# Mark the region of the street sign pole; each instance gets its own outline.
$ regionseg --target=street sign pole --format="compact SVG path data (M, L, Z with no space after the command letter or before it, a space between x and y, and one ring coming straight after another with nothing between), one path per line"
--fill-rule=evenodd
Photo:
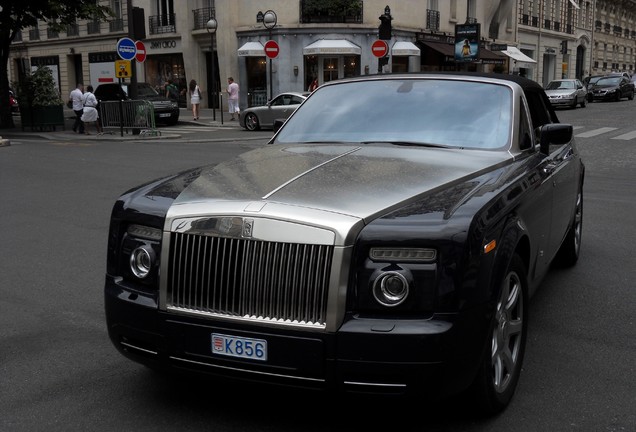
M269 40L267 41L264 46L265 55L269 58L270 62L269 79L270 89L270 93L269 100L273 99L273 94L272 85L273 81L272 76L272 60L278 56L280 48L277 42L271 39L271 35ZM271 34L271 29L270 32Z
M136 98L138 93L137 90L137 81L136 64L134 56L131 60L131 69L132 71L130 81L130 87L129 92L131 98ZM130 39L135 40L135 34L133 14L133 8L132 1L127 1L128 31L128 35ZM136 51L136 45L135 48Z

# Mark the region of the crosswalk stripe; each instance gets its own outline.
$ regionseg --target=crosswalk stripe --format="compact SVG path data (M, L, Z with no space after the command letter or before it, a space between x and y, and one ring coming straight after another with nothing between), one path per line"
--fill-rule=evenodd
M636 138L636 131L633 131L628 133L611 138L611 139L620 140L630 140Z
M592 137L616 130L618 128L604 127L602 128L596 129L575 135L575 137L580 138L587 138Z

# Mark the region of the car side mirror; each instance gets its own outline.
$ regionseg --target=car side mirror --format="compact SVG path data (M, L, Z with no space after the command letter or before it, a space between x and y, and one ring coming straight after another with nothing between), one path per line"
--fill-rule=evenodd
M276 132L280 129L285 121L285 119L275 119L273 125L273 131Z
M563 145L572 141L573 137L573 125L555 123L551 124L542 125L539 131L540 139L540 152L546 155L550 154L549 145Z

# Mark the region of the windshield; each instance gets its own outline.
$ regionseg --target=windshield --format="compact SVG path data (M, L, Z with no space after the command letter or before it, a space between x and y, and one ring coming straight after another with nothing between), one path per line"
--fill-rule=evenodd
M483 149L492 149L507 146L511 129L512 101L512 90L506 86L479 82L437 79L419 79L397 78L389 80L376 80L344 83L319 87L292 116L276 137L276 142L285 143L335 142L360 143L388 142L397 144L428 145Z
M575 89L575 83L572 81L551 81L546 88L546 90L568 89Z
M137 93L138 97L155 97L159 94L154 90L154 88L147 83L137 83ZM122 88L128 96L128 83L122 84Z
M603 86L615 86L619 84L621 77L604 77L606 78L599 79L596 84L596 85Z

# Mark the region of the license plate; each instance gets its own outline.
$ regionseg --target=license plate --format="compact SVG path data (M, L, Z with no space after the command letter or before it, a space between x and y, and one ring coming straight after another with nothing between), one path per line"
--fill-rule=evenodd
M267 361L267 340L239 337L213 333L211 336L211 345L212 353L226 356L244 358L262 361Z
M160 112L159 117L169 117L172 115L169 113L161 113Z

